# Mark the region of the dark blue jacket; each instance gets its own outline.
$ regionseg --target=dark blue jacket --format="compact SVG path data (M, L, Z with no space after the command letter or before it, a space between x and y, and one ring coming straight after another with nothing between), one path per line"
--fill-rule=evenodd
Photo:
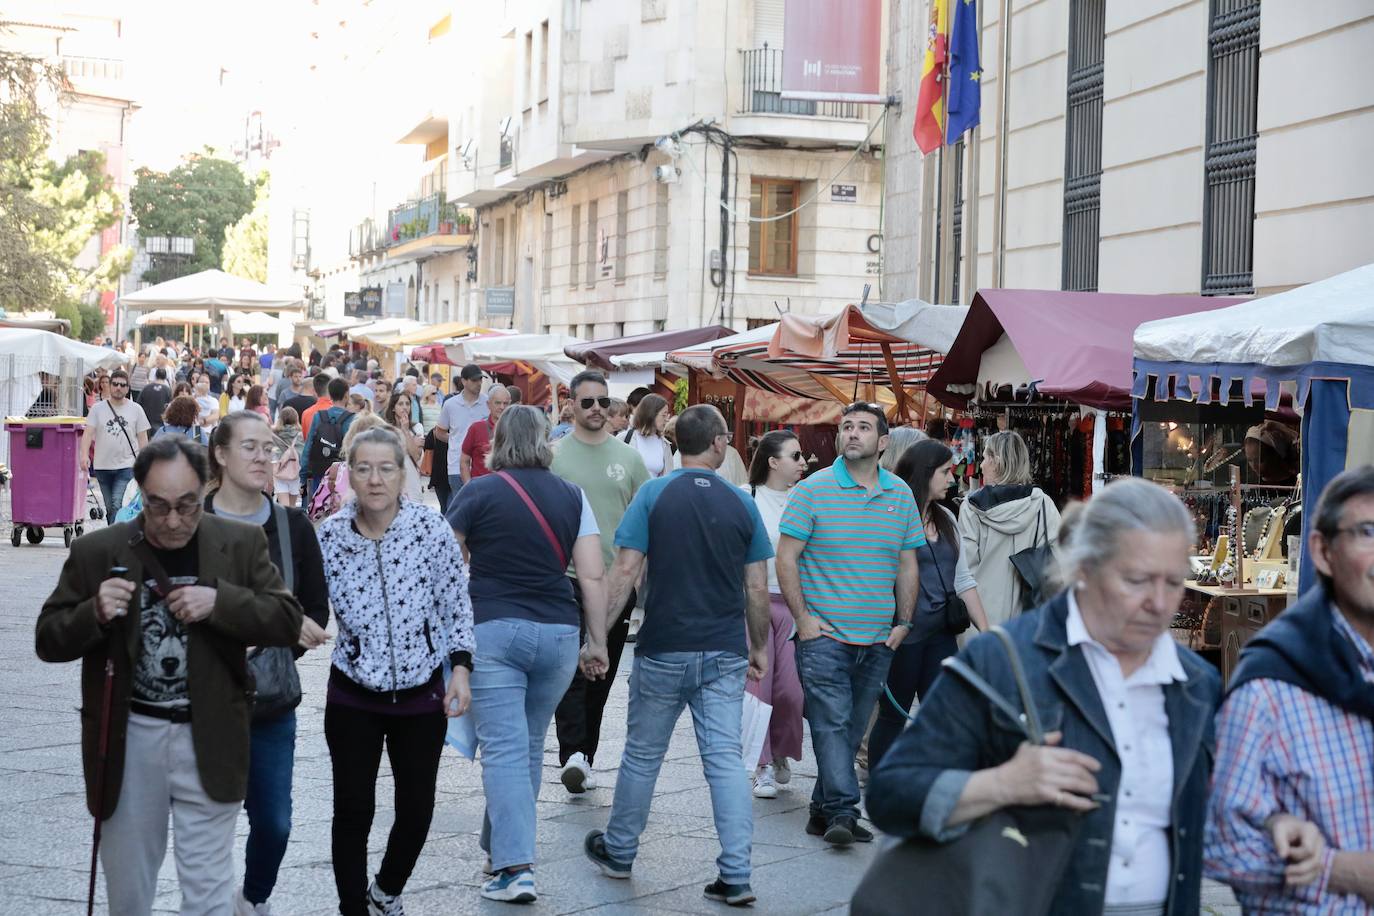
M1005 626L1017 646L1045 731L1063 731L1062 746L1088 754L1100 762L1099 791L1108 798L1097 810L1087 814L1050 912L1062 916L1102 912L1121 769L1106 713L1081 648L1066 645L1067 598L1063 593L1040 608L1012 620ZM958 678L941 674L912 725L901 734L871 776L867 806L869 816L880 829L897 836L934 836L932 825L921 823L923 808L939 777L949 771L971 772L998 766L1011 758L1024 737L1016 725ZM1213 717L1219 702L1221 683L1215 668L1182 646L1178 654L1188 680L1163 687L1174 761L1171 844L1174 878L1166 912L1170 916L1188 916L1199 913L1203 825L1215 747ZM972 641L959 656L1018 707L1020 698L1000 641L989 633ZM959 830L935 838L952 840Z

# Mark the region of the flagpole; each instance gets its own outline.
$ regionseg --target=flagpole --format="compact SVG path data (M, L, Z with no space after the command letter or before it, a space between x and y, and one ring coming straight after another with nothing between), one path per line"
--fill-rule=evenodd
M1008 139L1009 119L1008 115L1011 47L1010 40L1012 0L1005 0L999 18L997 77L998 83L998 124L996 134L996 157L994 163L994 215L992 248L993 260L992 286L999 288L1005 285L1005 243Z
M980 124L974 127L971 140L969 190L965 200L965 210L967 216L963 238L966 247L965 262L965 280L962 286L962 300L970 302L978 287L980 242L979 238L981 125L981 114L980 110ZM984 1L978 4L977 39L980 70L982 61L981 40L983 32ZM981 72L977 75L981 81Z
M957 263L953 250L953 210L955 177L958 171L951 145L947 143L949 86L951 55L953 44L953 17L947 9L946 14L949 27L946 39L946 52L942 70L941 83L942 95L941 110L942 116L940 158L940 235L937 303L946 304L953 302L953 272Z

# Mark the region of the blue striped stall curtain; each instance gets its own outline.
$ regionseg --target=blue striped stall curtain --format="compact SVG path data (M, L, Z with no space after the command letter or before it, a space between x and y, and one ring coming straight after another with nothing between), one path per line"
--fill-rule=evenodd
M1303 548L1299 577L1299 591L1304 592L1318 581L1306 544L1310 525L1315 516L1319 496L1326 485L1346 467L1348 427L1350 421L1349 384L1346 380L1313 379L1302 420L1302 450Z

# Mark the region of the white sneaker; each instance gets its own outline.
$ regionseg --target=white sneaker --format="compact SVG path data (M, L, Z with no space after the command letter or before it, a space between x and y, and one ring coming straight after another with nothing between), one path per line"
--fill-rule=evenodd
M774 775L776 783L780 786L789 784L792 777L792 775L788 758L784 757L774 758L773 765Z
M368 889L367 902L369 916L404 916L404 911L401 900L401 895L388 895L379 888L374 880Z
M753 794L755 798L772 799L778 796L779 790L774 778L774 767L770 764L759 768L754 779Z
M560 780L568 792L574 794L581 794L594 787L591 771L591 767L588 763L584 754L579 752L570 756L560 772Z
M266 901L259 904L254 904L246 899L241 887L235 898L235 907L234 916L272 916L272 911L270 903Z

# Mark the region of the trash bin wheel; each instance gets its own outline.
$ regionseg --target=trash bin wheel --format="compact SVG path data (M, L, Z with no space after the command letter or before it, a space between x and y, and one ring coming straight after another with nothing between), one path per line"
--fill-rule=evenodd
M89 511L89 515L92 520L97 520L103 517L103 510L98 507L92 507Z
M12 546L16 547L20 546L22 535L22 529L16 526L12 529L11 536L11 540Z
M69 526L64 526L63 532L64 546L70 548L74 536L74 529Z
M84 535L84 525L78 523L75 527L75 536L80 537Z
M36 545L42 542L45 533L42 528L35 526L29 526L26 532L26 536L29 543Z

